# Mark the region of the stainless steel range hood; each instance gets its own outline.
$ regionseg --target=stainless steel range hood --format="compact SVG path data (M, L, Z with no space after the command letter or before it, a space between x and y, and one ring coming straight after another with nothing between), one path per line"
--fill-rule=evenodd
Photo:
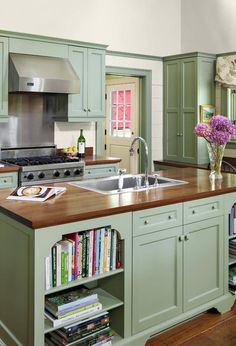
M10 53L9 70L9 92L31 92L54 93L75 94L80 93L80 81L68 59L51 57L38 56L34 55L16 54Z

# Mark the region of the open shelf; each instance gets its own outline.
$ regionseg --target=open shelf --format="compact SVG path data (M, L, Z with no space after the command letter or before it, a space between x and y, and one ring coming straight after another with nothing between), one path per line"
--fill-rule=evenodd
M101 303L103 308L102 311L105 311L113 309L123 305L125 303L107 292L100 288L93 289L93 291L98 294L98 298ZM72 324L81 320L85 319L84 315L83 318L78 318L62 324L60 326L54 327L53 326L50 320L46 319L45 318L44 328L44 332L45 334L54 330L56 330L64 326ZM85 317L87 318L92 316L96 316L97 313L93 314L91 314Z
M120 268L115 270L103 273L104 274L95 275L90 277L86 277L81 279L72 281L58 287L54 287L48 290L45 290L45 295L50 295L48 294L54 293L67 289L81 285L101 279L122 273L125 270L122 268Z
M229 255L229 262L228 263L229 265L236 264L236 257L235 257L231 255Z

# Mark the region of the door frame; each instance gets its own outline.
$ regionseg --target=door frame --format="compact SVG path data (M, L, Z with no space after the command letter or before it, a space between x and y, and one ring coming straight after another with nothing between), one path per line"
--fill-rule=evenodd
M106 74L115 75L125 76L130 77L138 77L140 80L140 87L139 93L140 97L139 108L139 132L140 136L146 140L148 146L149 152L149 172L152 168L152 71L150 70L121 67L111 66L106 66ZM102 152L102 122L98 121L96 125L97 129L96 143L97 153L100 156ZM142 146L140 146L140 159L139 166L140 172L144 172L144 151Z

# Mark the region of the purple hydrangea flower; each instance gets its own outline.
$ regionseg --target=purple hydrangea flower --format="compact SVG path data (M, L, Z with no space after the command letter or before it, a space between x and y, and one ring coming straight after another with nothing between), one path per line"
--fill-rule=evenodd
M211 118L209 124L200 123L195 126L194 131L194 132L197 136L205 138L208 142L212 143L218 146L223 145L224 145L232 138L236 138L236 125L232 124L232 123L229 119L224 116L220 115L216 115Z

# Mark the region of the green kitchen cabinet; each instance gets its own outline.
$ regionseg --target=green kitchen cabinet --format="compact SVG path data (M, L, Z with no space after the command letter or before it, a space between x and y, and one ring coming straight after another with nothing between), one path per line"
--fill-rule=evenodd
M78 121L78 119L88 121L99 119L105 117L105 50L101 49L89 48L73 46L69 46L69 58L71 63L80 79L81 87L80 94L69 95L68 104L68 121Z
M214 105L214 96L215 56L210 54L198 53L187 54L165 57L164 60L164 140L163 144L164 150L164 159L168 160L192 163L201 164L209 163L208 155L206 145L203 139L195 136L193 132L195 126L200 120L200 105L205 104L210 104Z
M224 239L223 216L221 216L183 226L184 227L183 254L184 254L183 293L183 310L186 311L195 308L216 298L223 294L223 271Z
M224 294L224 243L223 200L221 196L207 198L174 205L134 212L133 217L133 333L139 333L146 329L179 317L220 297ZM181 219L183 206L183 221ZM193 218L188 217L191 212Z
M5 188L16 188L18 184L18 173L16 172L3 172L5 173L0 173L0 189Z
M170 319L182 313L182 244L178 239L182 233L182 227L177 227L136 237L133 240L133 331L134 334L156 325L162 322Z
M8 38L4 37L0 37L0 123L3 122L7 122L8 118Z
M89 179L107 177L117 175L118 167L119 169L119 164L115 163L111 164L107 164L91 165L85 166L84 177L84 179Z

